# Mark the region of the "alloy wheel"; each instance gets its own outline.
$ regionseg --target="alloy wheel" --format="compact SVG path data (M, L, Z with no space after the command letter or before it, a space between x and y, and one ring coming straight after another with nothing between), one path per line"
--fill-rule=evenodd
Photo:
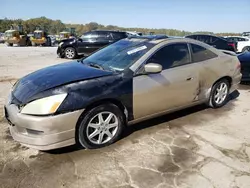
M87 137L91 143L99 145L102 144L104 144L111 140L116 134L118 130L118 119L115 114L114 114L110 112L100 112L91 119L88 124L87 127L86 132L87 130Z
M75 54L75 51L73 49L69 48L67 50L66 48L65 55L66 57L70 59L74 58Z
M214 101L219 105L223 103L227 97L228 91L228 87L226 83L222 82L221 82L216 89L216 91L214 97Z

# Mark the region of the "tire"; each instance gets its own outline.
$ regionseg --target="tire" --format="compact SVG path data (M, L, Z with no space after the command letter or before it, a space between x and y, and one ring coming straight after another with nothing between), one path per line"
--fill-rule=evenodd
M250 52L250 46L247 46L243 48L242 51L243 52Z
M75 49L71 47L67 47L64 52L66 58L68 59L72 59L76 58L77 54L76 55L76 50Z
M215 83L213 87L212 88L209 100L209 106L213 108L219 108L223 106L228 102L228 98L229 94L230 85L228 81L229 80L223 79Z
M31 41L32 46L37 46L36 43L32 42Z
M9 46L13 46L13 43L6 43L8 47Z
M80 119L78 125L76 129L76 143L77 143L81 146L88 149L94 149L104 147L112 144L117 141L120 137L123 131L124 127L124 117L121 111L116 105L109 103L98 106L96 107L95 107L89 111L81 118ZM105 124L105 121L108 121L106 117L112 117L110 120L110 124ZM100 115L104 121L104 122L100 122ZM89 125L92 123L93 127ZM101 126L97 124L101 123ZM114 126L109 128L108 129L109 126ZM97 131L95 136L95 131ZM92 138L89 136L93 136ZM99 136L102 135L103 137Z

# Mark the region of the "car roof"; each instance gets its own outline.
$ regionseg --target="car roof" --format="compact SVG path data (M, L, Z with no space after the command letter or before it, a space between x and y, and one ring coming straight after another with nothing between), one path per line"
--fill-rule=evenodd
M126 39L126 40L141 39L144 41L142 42L148 42L156 45L165 42L173 43L178 42L191 43L195 44L200 45L207 48L211 48L213 47L209 45L198 40L193 39L189 38L183 38L169 37L165 35L146 35L142 36L131 36L127 38Z
M114 32L121 33L125 33L127 32L116 30L92 30L88 32Z
M167 35L143 35L141 36L130 36L127 38L136 38L141 39L156 40L169 38Z

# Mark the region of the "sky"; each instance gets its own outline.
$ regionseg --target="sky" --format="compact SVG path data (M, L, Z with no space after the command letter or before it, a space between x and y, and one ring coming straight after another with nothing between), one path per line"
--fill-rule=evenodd
M0 0L0 18L19 18L26 19L44 16L53 19L59 19L65 23L74 23L85 24L91 22L96 22L105 25L115 25L123 27L163 28L170 29L176 29L194 32L195 31L227 32L234 32L241 33L245 31L250 31L250 0L41 0Z

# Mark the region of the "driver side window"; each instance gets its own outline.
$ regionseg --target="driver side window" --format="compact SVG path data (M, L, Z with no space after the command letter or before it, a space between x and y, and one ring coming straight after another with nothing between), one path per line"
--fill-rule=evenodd
M147 62L147 64L150 63L156 63L162 65L162 69L164 70L170 68L187 64L191 62L190 57L188 46L186 43L178 43L174 44L168 45L162 48L153 55Z

